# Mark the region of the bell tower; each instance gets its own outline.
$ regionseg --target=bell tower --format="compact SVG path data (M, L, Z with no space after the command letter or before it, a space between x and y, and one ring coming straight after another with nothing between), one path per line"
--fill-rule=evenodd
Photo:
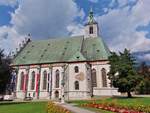
M98 23L94 20L94 16L92 8L89 13L88 20L88 21L85 25L84 32L85 30L85 38L94 38L98 37L99 28L98 27Z

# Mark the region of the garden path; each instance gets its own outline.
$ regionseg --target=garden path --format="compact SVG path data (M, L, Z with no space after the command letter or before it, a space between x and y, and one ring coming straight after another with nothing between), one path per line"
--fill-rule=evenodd
M72 104L63 103L65 104L58 103L60 106L61 104L61 106L66 108L74 113L95 113L97 112L93 112L82 108L77 107Z

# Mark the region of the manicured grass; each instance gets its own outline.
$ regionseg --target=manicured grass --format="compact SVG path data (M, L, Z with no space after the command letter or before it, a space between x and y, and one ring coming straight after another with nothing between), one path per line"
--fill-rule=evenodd
M67 103L75 103L76 105L81 107L82 104L91 103L91 102L100 103L110 103L112 102L118 104L116 105L131 106L142 105L146 106L150 106L150 97L136 97L132 98L120 97L111 97L113 98L108 97L104 98L106 97L102 97L100 98L89 100L82 100L70 101ZM97 111L98 109L99 112L106 113L111 113L113 112L102 111L104 112L100 111L99 110L100 109L92 108L88 108L84 107L87 109Z
M115 98L109 98L105 99L102 101L100 100L98 101L99 103L104 102L112 102L113 101L121 105L127 105L125 106L129 105L127 106L133 106L139 104L137 105L141 105L150 106L150 97L136 97L132 98L120 97L121 98L117 97L113 97Z
M136 97L132 98L120 97L105 98L101 97L103 98L88 100L82 100L68 101L68 103L77 103L75 104L80 105L85 103L89 103L95 101L96 103L111 102L115 102L122 105L132 105L139 104L146 105L150 105L150 97Z
M5 103L0 103L0 113L48 113L46 112L47 106L47 102L28 102L26 103L22 102L24 103L9 102L9 103L7 102Z

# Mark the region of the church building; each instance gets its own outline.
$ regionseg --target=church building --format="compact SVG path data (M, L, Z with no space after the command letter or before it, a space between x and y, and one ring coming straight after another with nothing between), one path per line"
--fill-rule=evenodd
M52 39L31 41L30 39L27 40L16 54L13 60L12 67L16 69L16 81L15 96L19 99L23 99L27 97L31 97L34 99L50 99L54 100L61 99L69 100L80 99L89 99L93 96L107 96L120 95L116 88L112 87L108 78L107 74L110 69L108 58L110 56L110 52L107 46L99 35L99 31L98 24L95 20L93 16L93 12L90 10L88 22L85 25L85 34L82 36L78 36L62 38L56 38Z

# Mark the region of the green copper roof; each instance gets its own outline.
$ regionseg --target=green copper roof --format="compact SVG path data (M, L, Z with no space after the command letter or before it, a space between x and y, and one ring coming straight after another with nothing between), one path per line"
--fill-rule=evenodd
M67 61L85 61L86 59L82 54L80 51L78 51L72 56L74 57L72 57Z
M92 60L104 60L108 59L108 57L110 54L110 52L106 45L103 41L102 38L87 38L84 42L83 50L83 54L86 58L86 59L91 61Z
M79 36L77 37L66 38L54 39L43 40L37 41L33 41L29 42L23 50L15 57L13 61L13 65L20 65L33 64L46 63L63 62L80 61L84 61L89 60L87 61L100 60L107 60L110 54L109 50L102 40L101 38L90 38L84 39L84 37L83 36Z

